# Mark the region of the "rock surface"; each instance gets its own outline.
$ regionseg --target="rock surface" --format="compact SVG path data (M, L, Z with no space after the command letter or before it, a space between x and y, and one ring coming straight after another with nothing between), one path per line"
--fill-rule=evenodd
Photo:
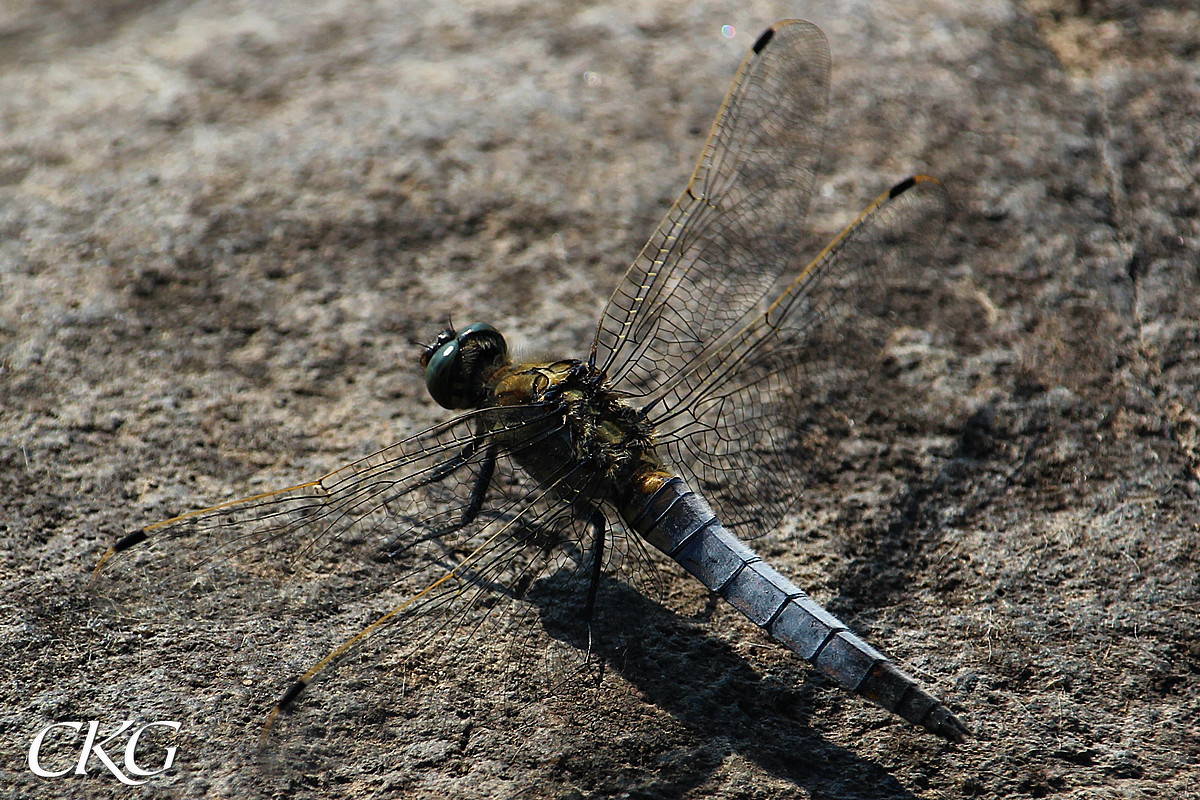
M14 797L119 797L130 791L92 759L87 776L35 778L25 760L35 733L54 721L180 720L175 768L146 785L153 797L444 797L1183 798L1200 796L1200 510L1200 178L1200 15L1190 2L1074 2L722 3L377 3L325 0L289 9L260 0L147 3L110 1L7 5L0 13L0 657L1 789ZM645 634L597 679L547 693L513 690L507 637L474 637L455 650L445 675L411 674L381 646L336 673L259 751L258 726L289 679L380 611L347 567L308 599L253 608L239 586L214 586L212 620L152 604L113 611L87 584L98 554L127 531L206 502L320 474L445 416L424 395L412 347L450 320L490 320L529 352L582 355L601 303L683 183L738 58L770 21L803 14L826 30L834 60L830 129L813 229L828 235L878 192L912 171L940 176L956 199L941 286L927 287L931 324L893 343L906 395L877 410L764 554L951 703L978 735L961 748L942 743L820 680L724 607L706 607L684 576L668 572L675 614L628 591L620 600Z

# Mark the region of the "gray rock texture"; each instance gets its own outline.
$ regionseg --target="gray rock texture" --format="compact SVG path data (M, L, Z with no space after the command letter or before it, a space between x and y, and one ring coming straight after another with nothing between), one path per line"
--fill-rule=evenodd
M178 736L146 738L144 763L161 762L161 743L178 746L174 768L137 791L151 797L1200 798L1200 425L1200 13L1189 0L976 2L356 2L33 0L0 4L0 742L0 794L12 797L127 797L130 790L92 758L87 774L38 779L25 763L33 736L54 721L179 720ZM193 606L151 596L118 603L88 584L91 565L123 533L196 506L316 476L447 416L426 398L413 347L452 321L490 320L527 353L584 354L601 304L686 179L733 69L760 29L794 15L823 27L834 58L831 114L820 193L809 225L827 237L876 194L913 171L941 177L956 201L938 285L912 287L928 304L928 323L892 341L893 381L774 539L758 545L774 564L940 694L977 734L955 748L833 687L676 571L662 570L661 601L616 584L609 593L629 638L600 655L606 669L574 671L587 644L547 637L530 613L488 635L458 636L435 670L402 660L385 640L346 662L259 745L259 726L291 678L387 607L386 563L322 563L318 579L274 593L218 582ZM563 681L523 680L521 652L540 641ZM70 766L69 748L58 739L46 759Z

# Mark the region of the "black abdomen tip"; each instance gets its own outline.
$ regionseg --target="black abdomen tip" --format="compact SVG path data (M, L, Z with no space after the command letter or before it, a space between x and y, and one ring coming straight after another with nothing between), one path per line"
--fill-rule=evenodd
M888 194L889 198L894 198L913 187L916 183L916 177L909 177L892 187Z
M774 28L767 28L759 37L754 44L752 49L755 54L757 54L761 52L773 37L775 32Z
M112 553L118 553L131 548L144 541L149 537L144 531L140 530L126 535L115 544L112 549Z
M939 705L935 707L924 722L924 726L929 730L955 744L963 744L967 738L972 736L971 731L955 716L943 706Z

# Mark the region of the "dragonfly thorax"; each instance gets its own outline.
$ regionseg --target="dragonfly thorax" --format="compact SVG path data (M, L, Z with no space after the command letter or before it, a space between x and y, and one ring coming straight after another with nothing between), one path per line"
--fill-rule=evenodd
M580 363L560 389L567 423L573 437L579 457L592 462L610 478L621 476L648 459L653 459L654 428L644 414L606 386L603 374L586 363Z
M587 473L619 481L651 464L659 464L654 449L654 428L644 412L627 402L620 393L609 389L604 373L584 361L569 359L555 362L514 364L500 370L491 388L490 404L501 406L535 404L556 407L557 433L543 441L542 454L546 459L560 464L566 461L586 466Z

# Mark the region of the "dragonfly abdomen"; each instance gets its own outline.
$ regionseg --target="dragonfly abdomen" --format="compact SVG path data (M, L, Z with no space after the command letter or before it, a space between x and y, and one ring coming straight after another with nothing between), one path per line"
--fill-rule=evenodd
M626 504L626 519L635 530L784 645L811 663L817 670L841 686L906 719L952 741L961 743L968 734L966 727L938 700L923 690L914 679L855 634L796 585L766 563L719 522L708 503L678 478L669 479L648 498L641 494Z

